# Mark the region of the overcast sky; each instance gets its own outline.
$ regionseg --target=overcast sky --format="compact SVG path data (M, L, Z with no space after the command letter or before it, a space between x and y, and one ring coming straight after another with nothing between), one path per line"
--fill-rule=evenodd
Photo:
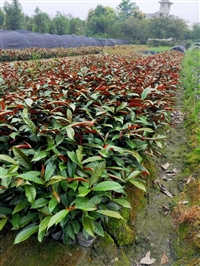
M32 16L37 5L41 11L48 13L48 14L53 17L57 11L63 12L66 14L71 13L74 17L78 17L81 19L86 19L89 9L94 8L99 4L105 6L109 6L115 8L118 6L121 1L113 0L104 1L106 0L99 1L89 0L76 0L72 1L68 0L19 0L23 8L24 13ZM170 0L175 4L171 5L171 10L170 14L175 15L186 20L190 22L200 22L200 7L199 0L182 0L184 1L176 0ZM134 0L130 2L135 2L142 12L147 13L151 13L155 12L159 10L159 5L158 0L156 1L149 0L143 1L134 1ZM0 6L1 8L6 0L0 0ZM12 2L9 0L7 0L7 2Z

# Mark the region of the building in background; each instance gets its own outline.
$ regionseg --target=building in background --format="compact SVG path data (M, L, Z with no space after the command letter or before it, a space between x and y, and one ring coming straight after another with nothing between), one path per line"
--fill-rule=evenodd
M162 14L160 13L167 15L169 15L170 11L170 8L173 3L168 0L162 0L159 2L160 4L159 14Z
M146 15L146 18L159 17L160 14L168 15L170 14L170 10L171 6L173 3L168 0L162 0L158 2L160 5L159 11L152 13L148 13L144 14Z

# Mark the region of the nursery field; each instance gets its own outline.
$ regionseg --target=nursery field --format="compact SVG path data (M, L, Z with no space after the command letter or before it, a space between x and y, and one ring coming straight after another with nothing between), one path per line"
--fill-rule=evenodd
M33 236L37 241L47 243L47 239L53 239L65 244L88 246L94 241L93 255L80 256L85 265L137 265L147 261L154 265L149 253L142 259L145 250L152 250L158 260L167 265L190 265L189 260L198 264L196 253L198 245L198 230L197 226L199 213L198 179L199 167L199 105L198 98L199 90L197 65L195 65L197 54L191 57L175 51L168 51L148 56L133 52L137 48L128 46L124 50L124 56L120 47L92 51L99 54L90 55L87 49L77 49L77 58L63 57L67 51L56 49L53 59L49 58L52 52L43 49L36 55L30 48L25 51L4 52L4 59L11 62L2 62L0 71L0 227L3 238L9 230L15 232L12 243L18 244L20 251L24 247L22 242ZM173 211L173 218L178 230L184 228L184 234L180 233L182 245L177 244L174 235L172 240L171 217L163 217L163 212L158 211L161 206L168 213L173 210L168 208L167 204L176 206ZM48 254L48 262L41 257L41 265L80 265L75 263L76 251L72 250L73 256L64 263L58 258L52 260ZM188 249L185 257L186 243L189 234L194 236L195 247ZM39 243L33 244L36 254L47 257L46 253L37 252ZM16 264L15 258L9 265L28 265L25 257L22 264ZM182 188L181 201L189 202L188 206L182 205L178 195ZM36 264L34 257L27 258L31 266ZM58 246L61 253L66 256L64 246ZM144 239L150 234L151 244ZM186 121L187 131L182 123L185 116ZM19 252L17 247L13 254L14 258ZM180 188L181 181L187 184ZM180 145L184 146L180 156ZM24 61L16 61L20 56ZM149 201L142 209L145 200ZM142 52L147 47L140 47ZM7 261L5 254L2 261ZM133 247L134 242L140 243ZM181 107L186 114L181 113ZM183 181L183 175L188 177ZM176 176L173 182L171 176ZM171 245L173 241L173 252Z
M0 118L1 200L1 228L9 224L15 229L21 229L15 240L15 244L25 240L36 231L41 242L46 233L57 228L60 232L60 238L66 243L75 240L77 235L82 233L86 236L104 236L103 222L109 217L124 219L120 213L120 206L130 209L130 204L126 196L126 187L129 183L146 192L146 183L150 172L145 167L145 157L158 153L166 136L158 133L160 128L169 123L167 112L172 109L175 93L179 85L179 75L180 65L183 55L177 52L168 52L146 57L136 54L128 56L110 56L96 55L80 58L76 60L52 59L45 61L33 61L6 63L2 63L0 71L1 90L0 95Z
M0 49L0 62L5 62L14 61L21 60L19 61L30 60L36 60L41 59L56 58L69 57L74 58L75 56L79 56L93 54L99 54L103 53L114 54L128 54L137 52L141 52L148 49L148 46L144 45L117 45L113 46L103 46L99 47L93 46L84 47L70 48L36 48L14 49ZM170 47L164 47L161 51L170 49ZM155 48L152 49L155 50Z

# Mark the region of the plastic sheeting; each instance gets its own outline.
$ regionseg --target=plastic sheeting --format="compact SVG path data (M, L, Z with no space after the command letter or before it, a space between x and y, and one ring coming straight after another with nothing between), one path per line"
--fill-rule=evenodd
M0 30L0 49L21 49L34 47L43 48L55 48L62 47L67 48L71 47L94 46L113 46L117 44L128 44L127 40L109 39L94 38L90 37L73 35L61 35L51 34L53 35L47 33L43 34L22 29L14 31L10 31Z
M184 53L185 53L186 48L182 45L178 45L173 47L169 50L171 51L172 50L178 51Z

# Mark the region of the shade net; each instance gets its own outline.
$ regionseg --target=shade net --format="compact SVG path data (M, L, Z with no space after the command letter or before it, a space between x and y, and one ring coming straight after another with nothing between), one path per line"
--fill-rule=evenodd
M41 34L42 33L27 31L29 30L19 29L21 30L10 31L0 30L0 49L20 49L36 47L41 48L56 48L61 47L68 48L73 47L96 46L113 46L117 44L128 44L127 40L109 39L95 38L83 36L79 36L74 34L70 35L65 35L47 34L49 33Z

